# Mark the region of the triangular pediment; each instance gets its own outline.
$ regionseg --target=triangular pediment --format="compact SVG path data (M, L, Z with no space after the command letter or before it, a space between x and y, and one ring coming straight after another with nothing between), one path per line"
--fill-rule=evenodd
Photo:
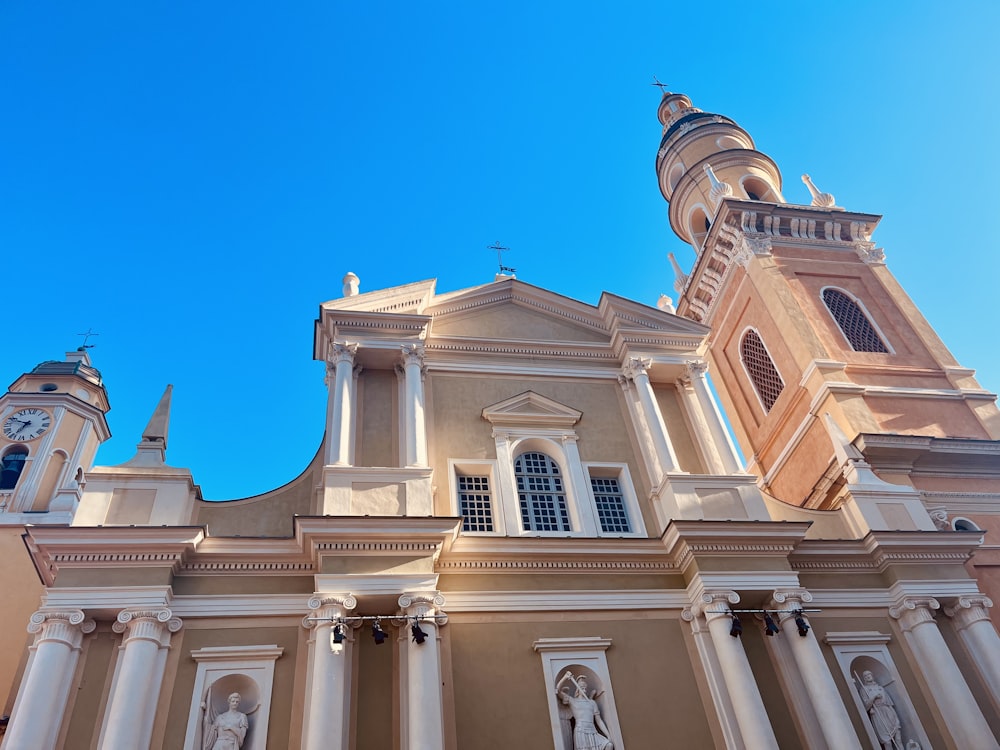
M424 312L433 317L432 335L501 340L526 340L589 343L608 343L609 334L597 309L592 306L513 279L509 279L436 298L432 306Z
M582 412L532 391L527 391L484 408L482 412L482 417L496 426L535 426L539 425L568 428L576 424L582 416Z

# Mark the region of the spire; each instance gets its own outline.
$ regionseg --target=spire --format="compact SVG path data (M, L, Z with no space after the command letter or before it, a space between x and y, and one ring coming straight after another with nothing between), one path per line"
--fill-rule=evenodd
M137 446L136 455L125 464L142 466L164 466L169 424L172 390L172 384L167 386L147 425L142 434L142 440Z
M820 192L813 182L808 174L803 174L801 178L809 190L812 197L811 205L824 208L839 209L835 204L835 199L832 194Z

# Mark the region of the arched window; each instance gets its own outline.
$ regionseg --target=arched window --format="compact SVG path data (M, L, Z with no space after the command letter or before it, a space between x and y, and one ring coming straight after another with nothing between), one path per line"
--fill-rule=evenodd
M514 464L522 526L525 531L571 531L568 507L563 481L558 464L545 454L538 452L528 452L522 454L515 460Z
M10 490L14 489L23 470L28 454L28 449L23 446L14 446L5 454L0 462L0 490Z
M740 344L740 356L752 383L766 411L770 411L784 388L784 383L761 339L757 332L751 329L744 334Z
M977 532L981 531L975 523L965 518L956 518L953 522L953 526L954 530L959 531Z
M889 353L888 349L870 321L858 304L846 294L836 289L828 288L822 291L823 300L830 313L855 351L864 352Z

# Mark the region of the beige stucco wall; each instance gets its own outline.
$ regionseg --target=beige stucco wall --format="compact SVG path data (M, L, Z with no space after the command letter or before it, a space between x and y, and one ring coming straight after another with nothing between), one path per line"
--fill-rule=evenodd
M359 410L358 414L359 436L355 461L356 465L370 467L394 467L400 465L398 450L398 377L392 370L367 370L362 371L358 381Z
M0 650L0 713L8 715L15 697L16 684L25 656L24 646L30 641L26 628L29 616L38 609L43 588L21 537L24 532L23 526L0 526L0 592L3 598L3 615L0 619L0 643L5 644Z

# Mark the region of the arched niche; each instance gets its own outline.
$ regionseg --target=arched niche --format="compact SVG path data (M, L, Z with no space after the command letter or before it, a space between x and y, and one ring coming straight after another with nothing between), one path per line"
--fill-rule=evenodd
M266 750L270 703L273 685L274 661L281 656L283 649L275 645L259 646L211 647L191 652L191 657L198 663L184 750L212 750L209 728L217 718L230 710L229 697L236 692L241 698L235 710L246 715L248 728L240 750Z

